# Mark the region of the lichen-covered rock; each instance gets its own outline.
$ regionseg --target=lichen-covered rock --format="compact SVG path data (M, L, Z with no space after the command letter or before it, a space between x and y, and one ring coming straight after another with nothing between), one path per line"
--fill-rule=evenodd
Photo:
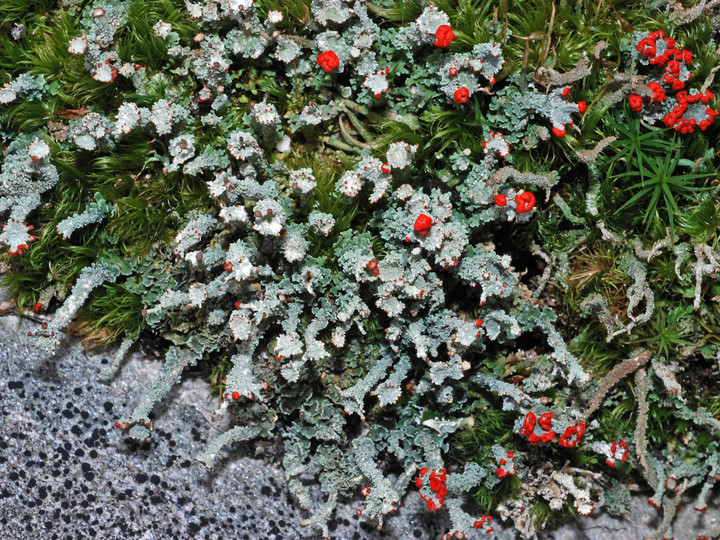
M607 73L583 53L574 69L560 74L547 61L530 75L506 73L520 63L502 18L469 28L462 9L447 5L447 13L431 4L400 9L389 1L313 0L304 12L246 0L188 0L182 14L151 11L144 25L152 47L168 53L144 66L127 55L138 28L135 2L101 0L77 8L77 29L60 44L64 59L82 56L92 93L118 92L111 105L88 102L88 109L53 110L60 120L30 134L22 134L23 100L65 99L54 79L49 87L41 76L15 73L0 90L7 127L0 133L5 149L0 177L0 211L7 214L0 239L15 256L24 254L35 238L26 220L62 175L66 185L81 168L92 182L107 170L112 177L90 203L55 217L44 209L38 222L56 224L67 252L78 228L117 218L110 193L130 219L162 224L146 264L105 249L107 242L119 244L114 227L95 236L103 246L97 262L83 270L53 322L36 335L42 347L55 348L61 331L97 288L112 282L139 298L141 324L171 343L161 372L131 414L115 425L133 438L147 438L151 432L150 412L180 378L182 371L201 360L213 362L219 414L228 412L237 425L212 440L198 459L210 467L224 446L234 441L280 437L289 490L304 508L312 509L306 480L317 479L326 505L305 521L329 537L328 523L340 498L363 494L363 515L378 524L397 510L409 490L417 489L429 512L446 511L453 525L445 537L493 532L492 515L471 516L464 497L467 492L512 493L497 510L530 537L538 530L532 507L592 512L604 486L593 472L561 465L574 448L602 455L607 466L637 466L654 490L651 501L672 511L672 491L697 485L703 505L720 471L717 444L685 439L702 463L646 452L642 438L651 384L659 389L650 404L675 407L689 430L718 428L708 413L687 408L672 371L648 362L645 352L615 368L595 384L560 334L558 293L577 260L592 255L577 248L581 233L571 225L597 222L596 242L613 241L621 256L613 270L627 299L621 314L601 297L582 305L613 333L628 332L657 313L650 283L651 261L671 245L677 274L699 310L720 265L720 256L707 238L697 245L665 239L632 250L599 219L598 204L612 196L582 145L580 124L589 107L627 100L633 114L684 133L707 130L713 124L712 91L690 89L693 58L661 33L637 34L621 46L634 48L631 74L606 63ZM602 426L589 416L608 398L611 387L634 369L638 427L632 432L618 422L618 441L601 440ZM504 424L503 446L479 444L477 460L456 468L451 445L487 426L477 425L487 416L495 428ZM576 154L589 166L588 184L559 185L559 172L544 170ZM557 227L563 248L548 252L518 233L532 223L544 233ZM603 101L574 101L573 94L589 99L590 82L573 85L588 75L611 76ZM539 36L559 48L564 38L550 29L526 37L528 49ZM40 292L39 309L65 294L54 285ZM707 172L715 156L709 149L704 159L683 164ZM614 147L617 137L605 137L590 154ZM145 207L137 203L138 192L152 194ZM629 168L634 156L612 162ZM178 227L165 247L167 227ZM137 336L124 336L123 352Z

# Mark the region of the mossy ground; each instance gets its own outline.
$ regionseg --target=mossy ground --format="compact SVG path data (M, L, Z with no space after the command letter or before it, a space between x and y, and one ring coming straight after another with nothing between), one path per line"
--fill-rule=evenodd
M612 71L620 60L619 43L633 31L663 30L694 53L695 79L704 80L718 63L709 19L704 16L688 26L676 27L661 10L647 8L644 2L556 1L552 32L547 31L554 5L544 0L522 1L440 0L434 3L449 15L457 38L449 47L451 52L466 51L472 44L492 39L496 28L502 28L505 68L499 80L522 69L531 74L544 61L560 72L574 68L584 51L591 55L597 41L606 40L611 62L577 83L573 98L589 103L579 130L529 151L513 151L513 166L522 171L558 171L561 179L556 191L568 206L564 209L551 202L542 206L532 224L495 239L498 253L512 253L517 265L527 264L530 275L538 275L537 259L527 254L533 240L552 258L567 257L570 274L552 278L544 297L552 296L561 319L560 330L586 368L599 378L641 346L675 361L691 382L695 370L705 370L720 345L720 304L708 300L701 314L692 309L693 288L676 276L671 249L648 263L648 280L655 294L656 310L649 322L607 344L603 328L584 314L580 303L593 293L607 299L611 312L625 318L630 277L618 268L618 260L631 246L608 243L592 225L598 219L648 247L668 235L717 247L720 230L717 178L720 160L710 141L718 140L718 126L687 136L643 125L624 107L608 109L599 104ZM45 205L31 216L39 237L27 254L19 258L1 257L10 268L3 280L22 311L30 308L47 288L70 289L82 268L100 256L143 257L159 246L168 244L178 229L180 215L212 206L204 181L176 173L162 174L162 165L152 160L153 144L131 136L109 151L84 158L52 147L61 182ZM135 90L125 81L113 86L93 81L82 60L67 53L68 40L79 33L71 18L52 0L4 0L0 5L0 84L22 71L44 75L51 88L46 100L16 104L2 110L0 125L7 138L13 133L40 130L50 134L49 123L101 102L108 109L116 108ZM420 144L418 169L442 177L442 152L454 147L481 151L488 101L476 95L466 111L432 108L412 124L372 116L360 117L379 151L398 139ZM121 56L154 70L163 69L165 46L151 31L158 19L171 23L175 32L190 40L199 30L180 0L136 0L118 37ZM146 326L139 314L143 304L139 296L119 282L96 290L72 327L90 345L105 345L125 336L138 336ZM316 141L300 141L301 151L286 159L291 168L311 166L319 182L312 202L340 219L338 231L351 226L360 232L369 215L366 204L344 207L333 187L345 165L355 160L351 152L318 146ZM511 449L519 441L512 434L514 417L489 406L490 395L476 394L473 426L457 437L456 459L482 461L489 445L501 442ZM251 101L270 95L280 114L299 111L313 97L293 95L290 82L267 72L239 67L232 72L239 98L232 103L232 116L241 118ZM599 435L609 440L632 429L638 413L631 380L621 383L612 406L598 411ZM54 231L58 222L87 205L97 191L118 208L105 224L86 227L64 242ZM619 137L600 159L599 217L589 217L585 202L591 174L574 153L612 135ZM664 407L651 407L647 437L655 448L671 447L689 426ZM408 23L421 13L420 2L403 0L385 5L367 4L383 26ZM257 0L261 13L275 8L287 14L280 28L288 31L303 24L310 0ZM474 498L487 513L520 488L515 477L495 490L479 489ZM689 383L686 398L720 418L720 396ZM636 187L641 162L658 164L650 173L657 181L650 190ZM207 366L215 389L220 389L228 361ZM311 256L327 255L335 237L313 239ZM570 455L574 464L593 467L598 460L577 447ZM496 350L486 363L496 363L501 373L512 350ZM144 96L133 96L138 104L151 104L167 90L161 87ZM14 24L25 24L26 35L16 43L8 32ZM539 505L534 511L544 522L558 519L548 507ZM720 286L714 281L703 290L703 299L720 296ZM609 474L625 482L630 474L626 467L618 467ZM222 126L204 133L208 140L226 135ZM690 178L686 162L701 162ZM522 371L507 369L506 378L522 377ZM368 330L377 331L378 321L370 321Z

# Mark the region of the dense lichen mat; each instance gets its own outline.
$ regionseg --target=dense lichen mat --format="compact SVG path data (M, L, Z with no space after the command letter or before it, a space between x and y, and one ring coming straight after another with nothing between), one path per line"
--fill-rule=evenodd
M280 438L288 489L300 507L311 509L308 485L319 483L326 506L303 522L329 537L328 524L340 499L363 495L362 517L377 526L401 508L406 493L417 490L431 512L447 512L453 525L445 537L491 536L499 520L511 522L525 538L571 514L624 513L632 489L645 491L663 517L653 538L672 537L672 518L684 496L702 513L720 477L720 249L720 203L716 74L719 68L720 7L715 3L564 1L549 2L276 0L59 0L4 0L0 6L0 206L3 279L18 311L39 321L32 340L48 352L59 347L65 329L81 335L88 347L121 343L115 363L102 376L113 378L123 357L138 341L162 351L165 365L134 408L116 421L117 436L152 437L154 408L193 365L210 379L219 415L228 415L234 425L195 457L208 466L233 442Z

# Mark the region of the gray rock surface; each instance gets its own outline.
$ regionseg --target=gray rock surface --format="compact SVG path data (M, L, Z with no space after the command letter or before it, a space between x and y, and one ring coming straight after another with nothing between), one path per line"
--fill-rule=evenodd
M319 531L298 526L308 516L289 499L275 444L235 445L219 459L211 472L194 459L224 425L212 413L217 403L209 394L209 385L202 377L189 375L154 412L155 424L151 440L141 443L126 440L114 426L116 419L128 415L149 380L157 375L161 362L147 359L137 352L130 354L113 380L103 382L98 373L112 358L112 353L85 352L76 340L61 348L56 357L42 353L31 347L27 334L39 323L13 315L0 316L0 540L69 539L100 538L104 540L139 538L145 540L180 539L272 539L320 538ZM331 527L334 540L381 539L439 539L448 524L444 513L430 513L417 495L412 493L399 513L389 519L380 531L356 513L359 501L342 504ZM559 540L633 540L651 534L659 522L659 513L637 496L627 517L619 519L603 514L565 525L556 531L543 532L541 538ZM716 508L700 515L689 506L681 511L675 527L675 539L694 539L718 526ZM319 491L315 491L318 507L321 503ZM515 538L509 531L499 537Z
M580 519L578 522L565 524L557 530L544 532L541 538L548 540L640 540L653 534L662 520L662 513L649 504L646 497L638 495L632 498L629 511L620 519L604 513ZM702 535L707 535L711 538L710 533L720 526L718 518L718 504L714 505L703 514L692 509L693 498L686 498L673 523L674 540L695 540Z

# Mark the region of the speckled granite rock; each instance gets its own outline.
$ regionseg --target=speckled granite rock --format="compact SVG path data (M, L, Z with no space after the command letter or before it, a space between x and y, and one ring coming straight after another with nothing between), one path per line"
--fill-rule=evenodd
M167 539L320 539L319 531L298 526L307 517L289 498L279 463L278 444L235 445L218 460L215 470L209 471L194 458L224 425L211 414L217 402L209 397L209 385L199 376L188 376L155 411L155 427L151 439L145 443L129 442L113 426L116 419L129 413L145 386L158 372L161 361L144 359L140 353L131 354L112 381L101 382L99 372L113 355L85 352L76 340L61 349L55 357L40 353L29 344L27 333L39 323L8 314L0 318L0 504L0 540L77 539L85 538L162 540ZM388 539L439 539L447 523L444 513L429 513L418 495L410 494L404 507L379 530L356 514L359 502L342 504L331 527L333 540ZM640 497L634 499L631 514L620 520L601 514L541 535L547 540L636 540L652 532L659 522L657 512ZM691 539L717 526L717 510L699 514L688 507L681 511L675 528L677 540ZM509 531L500 537L515 538Z

